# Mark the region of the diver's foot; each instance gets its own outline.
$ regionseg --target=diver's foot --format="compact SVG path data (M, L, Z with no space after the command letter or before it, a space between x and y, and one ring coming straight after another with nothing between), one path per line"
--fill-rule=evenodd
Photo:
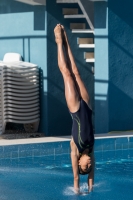
M61 43L61 45L63 41L62 36L62 29L60 24L57 24L54 30L55 38L56 43L59 44Z

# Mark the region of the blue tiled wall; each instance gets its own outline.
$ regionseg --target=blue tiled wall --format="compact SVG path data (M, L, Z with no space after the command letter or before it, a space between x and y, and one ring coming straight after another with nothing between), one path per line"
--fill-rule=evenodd
M24 170L25 168L29 168L31 169L35 167L38 167L44 169L50 169L55 168L59 170L60 170L65 167L69 168L70 171L72 171L71 165L70 148L70 142L68 141L66 142L54 142L46 143L30 144L18 145L0 146L0 166L5 169L10 167L10 169L13 167ZM106 164L116 163L117 164L124 162L131 162L129 161L133 159L133 138L131 137L128 138L126 137L122 138L102 139L96 139L95 142L95 148L94 148L96 164L96 168L100 168L102 164L106 169Z
M30 144L16 145L0 146L0 157L1 159L10 158L20 158L27 157L46 156L52 156L54 157L60 155L69 155L70 153L70 142L68 141L66 142L56 142L44 143ZM100 152L120 150L129 149L133 149L133 137L122 137L124 138L119 138L99 139L95 139L95 147L94 145L95 152Z

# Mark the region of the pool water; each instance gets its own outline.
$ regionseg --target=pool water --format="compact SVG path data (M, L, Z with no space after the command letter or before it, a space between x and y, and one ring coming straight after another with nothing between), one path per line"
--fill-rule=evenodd
M71 163L69 152L69 143L66 143L65 146L66 151L64 152L58 148L58 153L41 155L37 155L31 156L30 153L24 157L24 153L21 157L11 155L0 159L0 200L68 200L66 199L75 200L82 199L86 200L90 199L99 200L132 200L133 198L133 148L121 148L113 150L107 150L107 148L104 150L97 150L96 148L95 155L96 162L95 171L95 180L94 189L92 193L88 193L87 184L87 176L80 176L80 189L81 193L80 195L76 195L73 190L73 179ZM39 143L38 146L39 149Z

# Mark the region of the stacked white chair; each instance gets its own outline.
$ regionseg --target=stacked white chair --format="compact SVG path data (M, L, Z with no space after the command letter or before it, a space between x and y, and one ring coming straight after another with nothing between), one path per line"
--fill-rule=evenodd
M23 62L20 55L15 53L7 53L9 54L5 54L3 61L0 62L0 96L1 100L0 103L0 134L4 133L6 124L8 122L16 123L20 124L24 124L24 129L25 127L26 132L36 132L38 129L39 122L40 118L39 105L39 69L37 65L31 63L25 62Z

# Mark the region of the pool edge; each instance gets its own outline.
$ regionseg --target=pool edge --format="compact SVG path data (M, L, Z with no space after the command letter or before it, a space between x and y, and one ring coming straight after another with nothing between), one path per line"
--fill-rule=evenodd
M28 144L44 143L57 142L61 142L70 141L71 137L72 136L60 136L56 137L45 137L35 138L31 138L15 139L1 139L0 142L0 146L11 145ZM93 135L95 136L95 139L100 139L115 138L132 137L133 137L133 132L120 132L118 133L111 133L97 134Z

